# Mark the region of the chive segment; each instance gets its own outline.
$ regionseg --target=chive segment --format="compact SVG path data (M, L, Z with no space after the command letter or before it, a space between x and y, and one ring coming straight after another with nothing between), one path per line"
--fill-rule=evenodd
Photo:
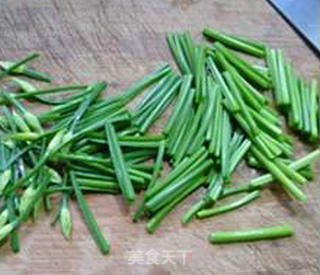
M93 214L90 209L86 200L85 199L77 182L77 178L73 172L71 172L70 175L71 180L75 193L85 221L92 236L100 250L102 254L106 254L109 253L110 247L108 242L103 235L100 228L99 227L96 220L93 215Z
M108 140L108 144L112 161L119 184L125 199L127 203L129 203L133 202L135 198L135 194L129 175L126 164L124 160L122 152L120 146L118 142L114 128L108 121L105 125L105 127L106 135Z
M286 224L284 225L280 225L276 226L259 228L240 231L224 231L211 233L209 236L209 241L214 244L221 244L239 242L255 241L271 239L287 237L291 236L295 233L291 225Z

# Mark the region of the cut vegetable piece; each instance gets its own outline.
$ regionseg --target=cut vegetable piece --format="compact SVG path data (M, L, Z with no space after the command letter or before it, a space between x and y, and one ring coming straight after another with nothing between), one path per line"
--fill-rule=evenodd
M270 84L268 79L260 71L256 69L248 62L241 58L233 52L228 49L218 42L214 43L214 45L218 50L222 52L226 59L232 64L248 79L254 83L265 89L269 88Z
M315 141L316 140L319 138L319 134L318 123L317 117L319 112L319 107L317 98L318 96L318 84L317 80L313 79L311 82L310 89L310 111L311 131L311 139Z
M165 206L157 212L154 215L150 220L147 225L147 230L150 234L154 233L159 226L161 222L170 211L172 211L175 206L187 196L198 188L202 185L203 185L206 179L206 177L202 177L198 178L195 178L190 182L188 186L182 193L177 196L170 202Z
M126 202L129 203L133 202L135 198L135 193L130 179L129 174L126 163L125 163L121 149L117 139L115 131L113 126L108 122L105 125L106 135L108 140L108 144L111 156L111 158L119 184Z
M70 175L72 184L77 198L77 200L82 211L85 222L92 236L95 241L101 252L101 253L105 254L109 253L110 247L108 242L103 235L100 228L99 227L96 220L93 215L89 207L87 202L84 197L77 182L77 181L76 177L72 171L71 171Z
M176 122L177 119L181 113L183 108L184 103L185 104L187 96L189 96L189 92L191 84L192 78L193 78L192 75L187 75L182 77L182 83L180 87L179 96L179 97L173 112L170 117L164 130L162 131L166 134L169 133Z
M283 106L287 107L290 103L290 99L289 94L286 77L285 70L285 64L283 50L278 50L280 49L276 50L277 64L278 68L277 71L279 75L279 81L280 97L279 106Z
M240 199L225 205L218 206L210 209L200 210L202 211L197 212L196 217L201 219L210 217L215 215L224 213L238 208L243 206L260 197L260 191L258 190L259 191L254 191L245 196Z
M232 36L222 32L217 31L211 28L207 27L203 29L203 34L213 39L221 42L230 47L258 57L264 57L265 53L260 43L252 41L248 39L240 38L235 37L237 36Z
M209 236L209 241L214 244L218 244L238 242L255 241L270 239L280 238L292 236L294 232L293 228L289 225L280 225L278 226L266 227L246 230L240 231L224 231L211 233Z
M273 175L280 182L281 182L285 190L295 198L302 201L305 201L307 197L306 196L296 185L296 184L289 179L274 163L269 160L254 146L253 145L251 149L254 154Z
M203 173L213 164L211 160L207 160L202 164L198 167L190 172L191 173L173 183L169 186L158 193L154 196L149 199L146 203L146 207L149 211L154 212L174 199L174 197L178 196L180 194L189 186L188 182L196 177L199 177Z

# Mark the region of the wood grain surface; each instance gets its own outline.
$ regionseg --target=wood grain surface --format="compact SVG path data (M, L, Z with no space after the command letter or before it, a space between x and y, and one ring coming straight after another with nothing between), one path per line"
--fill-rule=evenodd
M43 213L36 222L24 225L21 230L21 253L14 255L7 244L0 248L0 274L210 274L320 274L320 196L319 175L316 180L305 188L308 195L308 201L304 204L293 202L277 187L263 191L260 199L236 211L202 221L196 220L184 228L180 223L180 216L203 191L199 191L173 211L165 220L157 233L149 236L145 231L145 222L133 224L120 196L96 195L86 197L105 235L111 241L111 255L101 256L89 235L77 204L73 203L74 232L71 242L65 242L57 227L50 227L50 217ZM190 29L194 38L201 39L202 26L207 25L264 41L275 47L284 48L287 57L291 59L303 76L320 78L320 62L300 39L264 0L170 0L33 0L0 0L0 59L12 59L23 55L30 51L42 52L44 57L38 61L36 67L51 73L54 77L54 83L88 82L105 79L110 84L108 94L119 92L153 69L160 61L169 61L173 64L165 39L165 31ZM282 240L219 246L210 245L207 240L209 232L216 230L228 230L275 224L286 221L292 223L297 233L294 237ZM240 165L234 181L252 178L256 173ZM297 156L301 156L311 149L297 141Z

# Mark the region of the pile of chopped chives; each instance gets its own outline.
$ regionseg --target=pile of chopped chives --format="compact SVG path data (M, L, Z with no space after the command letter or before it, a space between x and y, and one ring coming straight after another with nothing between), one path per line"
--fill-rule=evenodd
M211 29L206 27L202 32L214 44L194 42L189 32L168 33L167 42L180 73L173 71L166 62L123 92L111 97L105 98L100 95L107 87L107 83L102 81L88 85L76 84L55 86L39 89L27 79L51 83L50 75L31 69L28 63L38 57L37 53L31 53L21 60L0 62L0 79L1 83L0 100L1 107L0 128L0 243L10 241L13 252L20 251L19 228L21 223L36 216L42 203L47 211L53 210L51 197L54 193L60 195L60 203L55 208L51 224L59 221L62 234L68 240L72 231L72 216L70 210L70 198L76 198L90 232L102 253L109 253L109 245L87 203L84 194L90 193L121 194L128 208L136 199L136 193L144 189L144 197L139 207L133 214L133 222L148 218L146 229L150 233L155 232L170 211L197 189L205 188L203 195L193 203L180 219L186 224L194 217L202 219L234 210L259 198L262 190L273 182L280 184L292 199L305 201L304 185L314 177L314 163L319 158L320 150L316 150L295 161L292 139L283 130L279 113L285 115L289 126L304 137L307 142L318 142L320 123L318 85L315 79L308 82L297 74L292 63L285 59L283 50L269 48L266 44ZM224 243L265 239L289 236L294 232L290 225L275 226L231 232L215 232L210 234L209 239L211 243ZM239 164L244 158L249 166L267 172L260 177L241 183L233 183L232 176ZM166 124L161 133L154 134L148 133L151 127L166 110L171 103L172 109ZM46 104L52 108L42 113L33 114L21 99ZM127 108L127 104L148 89L147 94L132 112ZM262 59L266 65L257 65L237 54L237 51ZM277 109L272 108L266 95L269 90L274 96ZM165 160L172 168L166 176L162 175ZM241 193L241 197L226 203L222 199ZM61 93L59 99L46 96ZM6 83L12 83L15 89L7 88Z

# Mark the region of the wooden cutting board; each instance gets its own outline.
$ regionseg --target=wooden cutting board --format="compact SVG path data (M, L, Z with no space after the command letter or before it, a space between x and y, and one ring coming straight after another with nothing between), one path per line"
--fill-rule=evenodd
M145 231L145 223L132 224L130 215L120 196L96 195L86 197L104 233L111 243L111 255L101 256L83 223L78 206L73 203L74 232L71 242L66 242L61 235L58 227L51 228L48 214L41 214L37 221L23 226L21 232L21 251L17 256L12 253L8 245L0 248L0 274L236 274L319 274L320 246L320 187L318 178L305 188L309 198L305 204L293 202L278 187L263 191L261 198L243 209L203 221L196 220L184 228L180 223L180 216L203 191L199 191L173 211L165 220L157 233L149 236ZM0 59L13 59L32 51L43 52L43 58L37 62L37 67L54 75L54 84L77 82L86 83L97 80L106 80L109 84L108 94L119 92L141 78L146 73L151 71L160 61L169 61L173 64L165 39L165 31L190 29L193 37L200 40L202 27L206 25L265 41L274 47L284 48L287 56L303 76L320 78L320 62L298 37L264 0L230 0L226 1L186 0L159 1L155 0L89 0L30 0L26 1L10 0L0 0ZM293 224L297 232L294 237L282 240L220 246L210 245L207 240L209 232L216 230L228 230L275 224L285 221ZM254 177L256 173L240 165L234 182ZM312 149L297 142L297 156L301 156Z

